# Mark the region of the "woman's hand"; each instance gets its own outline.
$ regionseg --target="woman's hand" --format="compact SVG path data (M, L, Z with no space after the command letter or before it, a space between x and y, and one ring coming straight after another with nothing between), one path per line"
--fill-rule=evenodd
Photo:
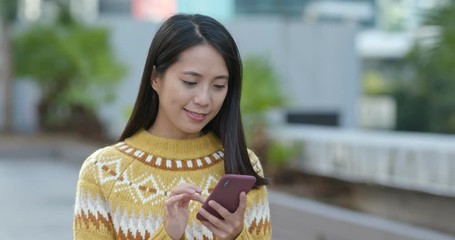
M220 219L214 216L201 207L199 213L209 221L201 221L201 223L209 229L217 238L222 239L234 239L242 232L244 225L244 217L247 204L246 203L246 195L243 191L239 196L239 206L235 212L231 213L226 209L222 206L216 202L211 200L208 205L218 212L224 219Z
M199 194L202 190L201 188L193 184L182 184L174 188L173 188L169 197L165 202L165 206L164 225L167 232L172 239L179 239L183 236L188 220L189 211L188 207L191 200L197 201L202 203L206 200Z

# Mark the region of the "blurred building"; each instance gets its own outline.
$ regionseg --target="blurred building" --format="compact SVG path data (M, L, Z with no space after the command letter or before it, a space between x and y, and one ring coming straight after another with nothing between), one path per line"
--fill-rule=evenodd
M32 22L40 20L45 21L50 21L56 16L58 9L58 5L57 1L53 0L18 0L18 17L20 21L27 22ZM93 21L98 18L99 10L99 0L68 0L68 4L73 15L77 18L84 21Z
M117 15L122 16L130 16L132 11L132 1L134 0L99 0L99 9L100 15L107 14Z
M303 17L323 22L354 21L366 28L404 29L415 28L421 23L422 13L442 2L437 0L283 0L251 0L247 1L237 0L222 0L218 1L202 0L195 1L189 0L170 0L166 1L152 0L68 0L74 12L82 17L91 19L100 15L114 15L133 16L145 20L154 20L167 14L178 12L196 12L210 15L218 19L228 19L238 16L264 16L264 15L298 19ZM55 0L19 0L21 19L32 21L50 14L55 10Z
M78 18L88 22L105 19L121 19L155 23L176 12L199 13L208 14L228 24L237 38L242 39L239 43L243 54L266 54L282 78L284 88L289 89L291 106L281 114L285 122L326 125L354 128L359 127L389 129L393 129L394 125L395 105L390 99L370 99L361 87L365 81L388 82L396 81L406 70L402 63L402 59L411 47L417 35L430 34L420 29L423 14L442 2L434 0L251 0L220 0L216 1L204 0L170 0L166 1L154 0L68 0L73 14ZM19 0L19 20L24 21L50 20L56 16L57 6L54 0ZM261 43L252 43L245 26L256 27L266 22L276 33L281 32L278 28L287 29L274 40L268 36L262 36L271 45L260 47ZM337 42L335 34L332 38L331 34L343 28L345 33L352 35L352 39L345 41L342 32ZM301 53L294 59L285 59L296 52ZM290 38L301 39L289 45ZM291 60L299 63L286 64ZM275 51L269 46L277 46ZM288 50L290 46L296 51ZM341 64L338 69L336 62ZM297 27L301 22L303 27ZM311 57L307 54L316 54ZM351 40L353 45L348 45Z

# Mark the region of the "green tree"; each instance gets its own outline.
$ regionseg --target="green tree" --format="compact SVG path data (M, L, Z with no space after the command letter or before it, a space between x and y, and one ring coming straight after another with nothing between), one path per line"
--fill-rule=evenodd
M439 7L427 14L425 24L427 25L436 26L439 32L436 37L422 41L417 41L414 47L408 57L408 61L414 70L414 77L413 81L404 82L397 92L398 114L397 129L402 130L427 131L434 132L455 133L455 63L455 1L447 1L446 4Z
M125 66L116 60L109 41L109 31L102 27L84 25L74 20L66 8L62 8L58 18L50 24L40 23L33 24L16 36L14 49L15 71L18 77L27 77L35 81L41 89L42 97L39 107L41 127L46 130L74 130L78 131L85 130L91 126L90 121L95 122L96 128L90 131L99 131L102 125L97 121L95 110L99 103L113 99L113 95L116 84L124 75L126 71Z
M252 127L255 125L264 123L264 113L272 108L284 106L285 102L284 97L280 89L279 80L270 63L264 57L256 56L247 56L243 63L243 83L241 107L247 127Z
M243 63L243 81L241 106L247 140L248 144L255 152L259 158L263 159L264 169L267 170L267 165L269 161L268 156L268 149L270 146L271 141L266 130L268 126L265 120L265 113L272 108L283 107L285 104L284 96L280 90L279 80L272 66L264 57L258 56L247 56Z
M17 7L17 0L0 0L0 57L3 63L3 66L0 70L0 77L4 82L4 91L0 94L3 96L4 110L4 132L12 132L12 95L11 97L12 89L12 81L13 77L12 72L11 50L12 46L10 26L14 21L16 17Z

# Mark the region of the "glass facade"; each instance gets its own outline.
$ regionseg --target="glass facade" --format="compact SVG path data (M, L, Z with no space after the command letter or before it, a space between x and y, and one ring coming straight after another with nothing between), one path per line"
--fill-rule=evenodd
M235 0L235 10L236 14L241 15L248 15L252 14L263 15L278 15L288 17L302 17L304 8L308 0L246 0Z
M132 9L132 0L99 0L99 10L101 15L106 14L114 14L127 15L131 15Z

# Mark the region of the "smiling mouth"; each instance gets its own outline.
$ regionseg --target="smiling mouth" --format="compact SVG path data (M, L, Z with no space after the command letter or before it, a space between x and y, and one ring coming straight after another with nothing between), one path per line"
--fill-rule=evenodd
M200 122L204 120L206 118L207 114L194 112L186 109L184 109L190 119L196 122Z

